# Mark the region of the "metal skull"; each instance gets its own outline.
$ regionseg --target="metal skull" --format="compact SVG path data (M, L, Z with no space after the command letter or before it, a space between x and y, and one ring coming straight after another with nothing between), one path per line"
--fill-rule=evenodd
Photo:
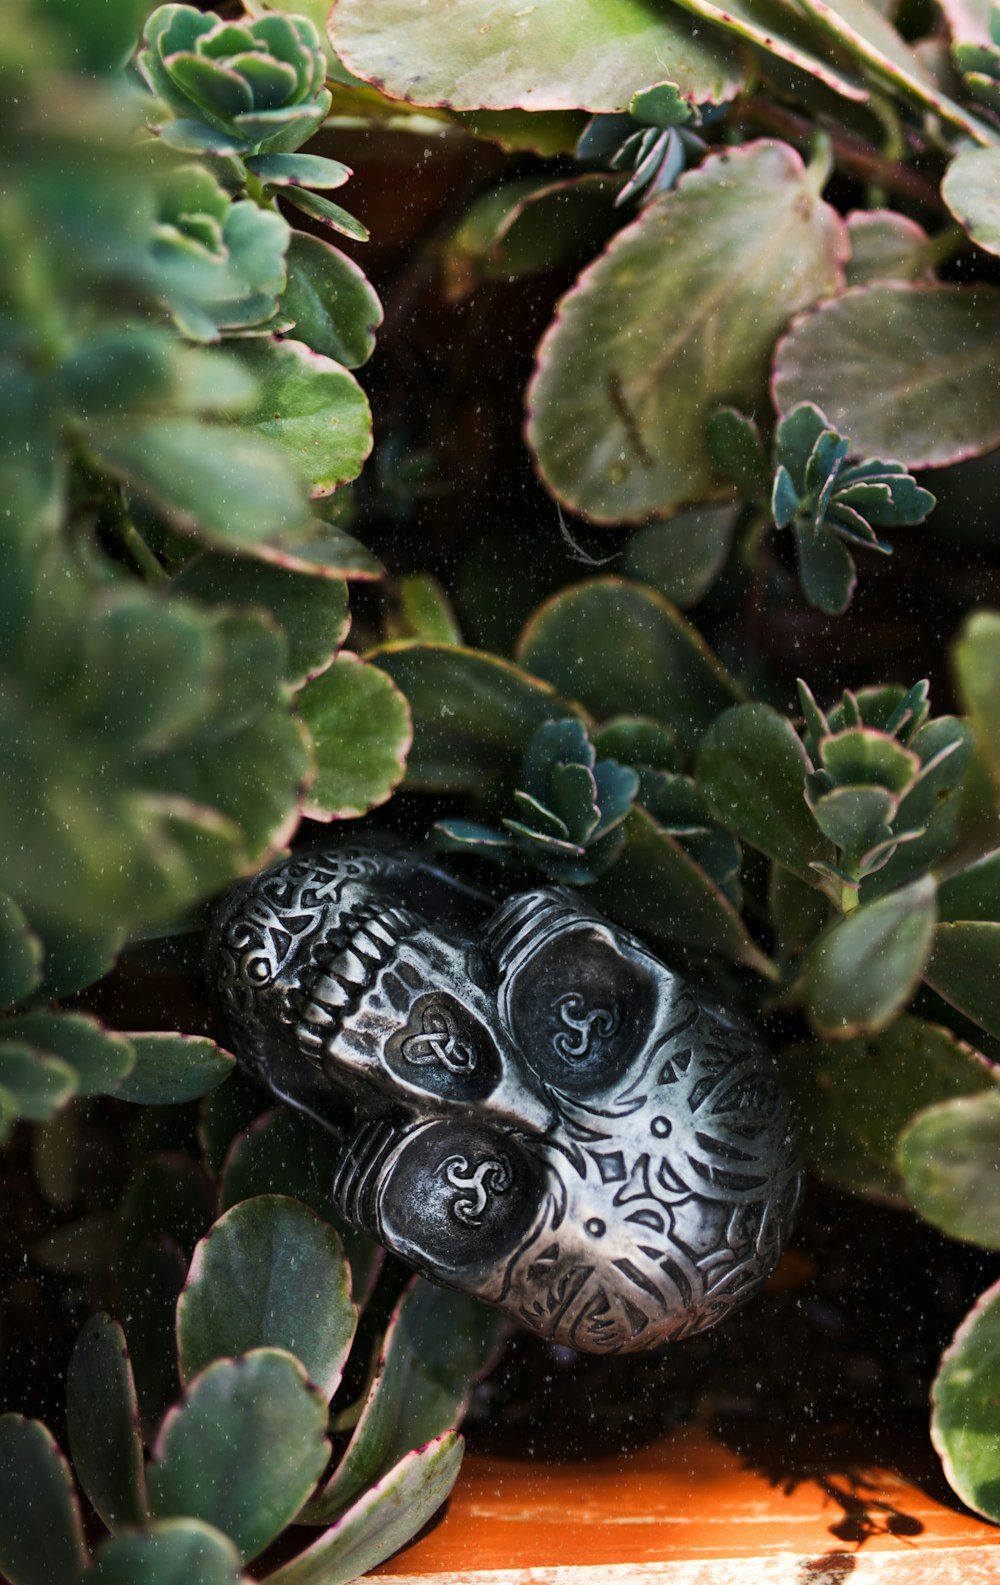
M770 1059L740 1021L717 1008L633 938L560 888L533 889L497 906L415 854L348 845L291 857L232 893L212 930L209 969L226 1038L276 1094L317 1117L344 1141L333 1193L342 1213L422 1274L498 1306L536 1333L575 1349L600 1353L644 1350L709 1328L746 1300L776 1266L800 1190L798 1157L787 1105Z

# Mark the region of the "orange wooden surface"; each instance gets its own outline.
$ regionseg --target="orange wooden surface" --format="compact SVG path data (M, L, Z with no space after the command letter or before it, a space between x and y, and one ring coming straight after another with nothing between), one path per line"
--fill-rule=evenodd
M959 1510L889 1469L859 1469L831 1459L829 1474L814 1460L807 1473L793 1476L772 1473L719 1443L697 1426L684 1427L652 1446L593 1461L560 1464L468 1454L444 1518L418 1541L376 1571L376 1579L401 1585L403 1581L494 1578L495 1582L555 1582L564 1578L709 1581L790 1579L798 1585L816 1585L875 1577L871 1567L885 1555L877 1577L918 1581L1000 1581L1000 1529ZM761 1574L733 1562L742 1559L761 1559Z

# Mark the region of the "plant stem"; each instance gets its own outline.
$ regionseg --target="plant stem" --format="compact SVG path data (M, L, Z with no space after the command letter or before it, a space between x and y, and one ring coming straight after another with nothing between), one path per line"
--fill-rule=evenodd
M828 130L836 164L844 173L868 184L875 183L890 191L914 201L938 214L944 213L944 206L935 185L910 167L887 158L871 145L842 130ZM756 96L747 96L736 102L733 114L737 123L774 132L800 144L810 145L816 133L815 124L783 106Z

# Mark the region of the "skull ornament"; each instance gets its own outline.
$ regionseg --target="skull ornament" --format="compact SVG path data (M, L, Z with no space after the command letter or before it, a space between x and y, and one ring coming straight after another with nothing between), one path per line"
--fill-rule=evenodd
M413 853L346 845L289 858L231 893L210 935L209 969L222 1025L233 1049L278 1095L317 1117L344 1141L333 1193L343 1214L424 1275L492 1303L544 1337L590 1353L643 1351L705 1329L744 1302L776 1266L799 1193L798 1157L787 1104L771 1062L739 1020L721 1012L629 935L562 890L547 887L514 896L498 907Z

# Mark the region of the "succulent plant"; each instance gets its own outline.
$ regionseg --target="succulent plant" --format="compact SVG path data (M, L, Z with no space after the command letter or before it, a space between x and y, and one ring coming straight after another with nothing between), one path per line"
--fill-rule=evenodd
M281 13L239 23L224 21L186 5L170 4L159 7L148 19L138 65L148 85L174 119L161 119L156 129L166 145L185 153L215 157L225 162L230 180L236 172L243 190L260 204L270 204L277 189L294 206L333 229L361 241L367 238L367 229L344 209L310 189L336 189L350 178L351 171L339 161L294 152L316 132L330 109L331 95L325 84L326 60L317 29L307 17Z
M850 603L856 584L856 570L849 546L870 549L889 556L893 548L876 534L875 528L918 525L937 504L934 496L918 484L902 463L871 458L849 464L851 441L839 434L816 404L802 401L775 426L772 467L769 471L761 435L754 421L730 406L716 408L707 425L707 443L717 467L759 508L758 525L766 527L765 509L777 529L790 528L794 534L802 589L812 605L831 614L842 614Z
M579 161L606 164L613 170L631 173L614 200L617 208L636 198L646 203L658 193L669 191L689 164L696 161L707 149L695 129L714 120L716 106L693 107L669 83L634 96L628 112L596 115L587 124L574 150Z
M435 841L443 848L474 852L506 864L531 865L553 880L583 884L597 877L614 862L622 843L621 826L639 790L639 777L636 771L611 759L599 759L582 722L574 717L546 722L533 733L524 756L519 787L512 795L519 815L502 819L500 830L468 820L445 820L434 826Z
M272 1585L334 1585L354 1578L390 1554L432 1515L454 1484L463 1453L456 1427L467 1405L470 1383L496 1347L501 1325L486 1309L417 1280L406 1290L377 1346L369 1385L337 1423L353 1427L342 1458L330 1471L329 1405L339 1390L371 1280L363 1278L364 1251L356 1256L357 1301L352 1296L352 1271L335 1228L306 1203L282 1194L258 1194L227 1209L195 1245L182 1289L161 1337L157 1374L144 1343L130 1352L123 1328L106 1314L93 1315L79 1335L68 1370L66 1422L75 1477L110 1536L87 1543L71 1471L44 1424L12 1413L0 1417L0 1567L12 1585L58 1579L72 1585L94 1574L109 1585L187 1581L189 1585L251 1585L242 1565L261 1555L289 1523L318 1526L322 1532L298 1557L265 1573ZM131 1261L155 1196L143 1207L133 1188L118 1242L123 1259ZM160 1203L181 1187L176 1158L163 1166ZM172 1401L159 1404L150 1392L166 1383Z
M848 544L891 555L891 547L877 536L875 528L912 525L922 522L935 505L935 496L921 488L900 462L871 459L845 465L851 442L838 434L814 403L801 403L780 421L775 432L775 469L772 496L772 515L777 528L791 528L795 536L802 584L810 602L835 615L847 609L857 577Z
M988 19L989 42L959 42L953 45L953 57L971 95L996 115L1000 115L1000 8L993 6Z

